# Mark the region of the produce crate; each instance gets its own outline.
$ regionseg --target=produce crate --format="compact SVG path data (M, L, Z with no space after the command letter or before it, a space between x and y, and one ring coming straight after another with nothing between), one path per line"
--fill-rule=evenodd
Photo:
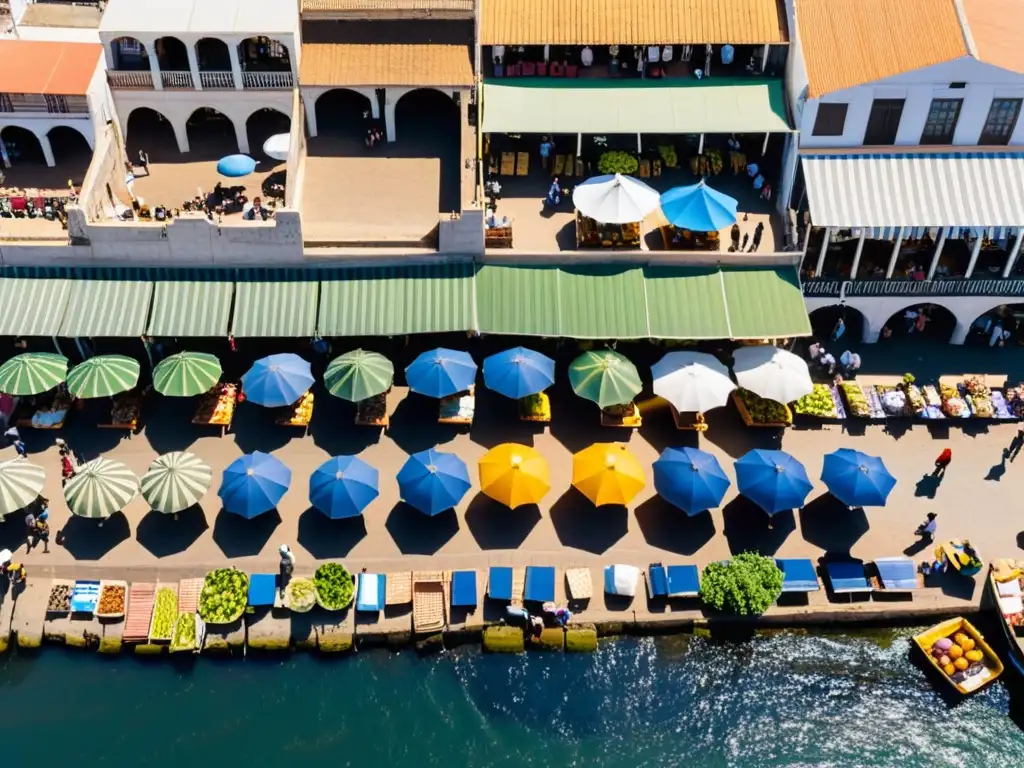
M178 586L178 611L181 613L197 613L199 597L203 587L204 579L199 578L180 579Z
M169 652L173 653L182 652L198 653L202 647L205 637L206 625L198 613L180 612L172 633L172 639L170 643ZM183 643L178 636L179 623L184 616L192 616L195 624L195 636L191 643Z
M285 606L291 611L298 613L305 613L310 611L317 604L315 587L313 583L313 576L312 574L305 576L293 576L285 590ZM308 583L312 590L312 599L305 605L294 603L292 590L295 584L304 582Z
M122 618L126 615L130 597L128 584L126 581L114 580L101 580L99 594L101 603L106 588L120 587L124 589L124 609L118 612L101 612L98 604L95 615L100 618L114 619L118 618Z
M70 613L71 595L75 582L67 579L53 579L51 583L50 597L48 600L47 613L53 615L58 615ZM69 589L67 599L63 602L66 607L54 608L50 607L54 593L56 592L58 587Z
M94 614L96 609L99 597L100 582L91 580L76 580L72 595L71 608L71 613L85 613Z
M126 618L122 636L122 642L145 642L148 638L152 618L156 588L156 584L147 582L137 582L131 584L129 591Z
M782 404L786 412L787 416L786 422L755 422L746 406L741 396L738 392L732 391L731 396L743 421L748 427L767 428L786 428L792 425L793 415L788 405Z
M153 608L151 612L151 621L148 633L148 641L152 644L165 644L170 643L174 629L172 624L170 636L166 637L158 637L154 636L154 624L157 618L156 605L156 593L163 589L168 589L172 591L177 599L177 584L162 583L158 583L154 595Z

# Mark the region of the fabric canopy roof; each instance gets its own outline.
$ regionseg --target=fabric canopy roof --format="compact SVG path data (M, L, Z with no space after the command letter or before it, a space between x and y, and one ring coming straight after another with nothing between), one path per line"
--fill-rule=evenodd
M0 278L0 306L4 306L4 312L0 314L0 336L53 336L58 334L71 291L71 281L60 279Z
M227 337L234 286L232 282L194 282L170 281L156 283L148 333L152 336L203 337Z
M291 338L312 337L316 330L316 325L319 282L238 282L235 287L235 307L232 325L232 334L238 338L286 337Z
M105 280L72 280L70 294L58 336L65 337L139 337L146 333L148 317L154 288L152 282Z
M648 133L741 133L789 132L782 80L747 78L719 78L676 80L545 79L518 80L511 84L488 82L483 85L483 131L491 133L602 133L625 134Z
M858 227L1010 227L1024 225L1024 154L1002 153L909 153L905 154L823 155L803 155L802 160L812 220L818 226Z

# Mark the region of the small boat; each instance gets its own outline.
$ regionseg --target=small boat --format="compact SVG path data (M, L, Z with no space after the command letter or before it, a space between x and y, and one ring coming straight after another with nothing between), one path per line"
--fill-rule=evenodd
M1024 605L1021 601L1020 591L1020 574L1011 579L996 579L1000 574L997 565L1002 561L996 561L990 569L987 586L991 602L1000 620L1000 624L1007 639L1010 652L1009 661L1019 674L1024 675L1024 635L1017 635L1018 630L1024 633ZM1014 571L1008 571L1001 575L1012 576ZM1002 582L1004 589L999 589ZM1016 580L1016 587L1012 585ZM1004 591L1009 594L1000 594Z
M940 623L914 636L914 641L942 677L961 694L967 695L983 688L1001 675L1004 669L1002 662L985 641L981 633L968 621L960 616ZM948 639L955 642L954 637L959 634L966 635L973 642L973 649L982 652L981 660L972 661L966 670L958 670L952 675L945 673L933 653L933 647L937 641Z

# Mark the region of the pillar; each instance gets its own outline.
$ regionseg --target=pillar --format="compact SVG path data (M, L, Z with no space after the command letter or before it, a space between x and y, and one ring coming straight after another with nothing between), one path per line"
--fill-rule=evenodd
M54 158L50 141L47 134L40 134L38 137L47 166L52 167L56 166L55 158Z
M963 345L970 331L971 326L970 322L964 322L958 318L954 331L950 340L950 344L959 345Z
M162 90L163 86L159 62L157 54L155 40L148 40L143 43L145 45L148 56L153 84L154 90Z
M1005 267L1002 274L1002 278L1008 278L1012 271L1018 257L1024 237L1024 227L1018 230L1017 237L1008 257Z
M385 89L385 95L384 116L387 142L394 142L396 139L395 110L397 101L393 97L393 93Z
M187 128L186 126L187 116L182 122L180 126L176 125L172 122L172 126L180 153L187 153L190 151L190 147L187 134Z
M239 152L242 154L249 154L250 150L246 126L244 122L238 121L233 119L232 122L235 130L237 142L239 147Z
M860 236L856 247L850 276L852 280L856 280L864 245L866 240L867 228L862 226Z
M928 281L933 280L936 272L948 233L948 227L941 227L939 237L936 247L927 275Z
M371 109L371 117L375 120L379 120L381 116L380 113L380 106L381 100L378 96L376 89L371 89L370 93L367 94L370 101ZM387 97L387 93L386 89L380 89L380 90L384 92L385 101Z
M900 227L898 231L896 240L895 240L886 272L886 279L892 279L897 260L899 255L900 247L903 241L905 232L905 227Z
M770 138L771 134L766 132L765 137L763 142L762 153L763 158L767 153L768 145Z
M193 84L193 88L197 90L202 90L202 86L197 56L196 49L194 44L186 44L188 58Z
M823 269L830 241L832 231L832 227L826 227L824 233L823 239L815 269L815 277L820 277Z
M577 138L577 145L576 156L578 157L582 155L582 133L578 133Z
M244 85L239 55L239 45L236 41L228 43L231 62L231 66L235 88L242 91Z
M703 154L704 142L704 138L705 138L703 133L701 133L699 138L698 155Z
M318 131L316 113L316 100L303 98L303 102L307 125L308 130L310 137L317 137Z
M976 239L971 253L969 262L965 277L970 280L977 262L984 239L983 234L985 233L980 231Z
M761 67L761 73L765 72L769 55L769 45L765 44L762 56Z
M637 135L637 152L638 154L642 154L642 144L641 135L639 132Z

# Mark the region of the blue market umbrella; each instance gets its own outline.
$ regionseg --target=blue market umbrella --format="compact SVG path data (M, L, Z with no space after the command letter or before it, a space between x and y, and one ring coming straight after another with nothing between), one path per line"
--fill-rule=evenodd
M238 458L224 470L222 484L218 492L225 510L250 519L275 508L289 487L291 479L291 470L276 458L270 455L256 451Z
M724 472L715 456L704 451L692 448L666 448L653 465L655 489L664 499L691 515L719 506L731 482Z
M813 487L804 467L800 462L785 452L766 450L751 450L734 463L739 492L755 503L771 515L787 509L800 508Z
M663 194L660 199L662 213L671 224L680 228L701 232L718 231L736 222L738 204L736 200L707 186L703 180L696 185L674 188Z
M825 456L821 478L828 488L831 494L849 507L885 506L887 498L897 481L889 472L880 458L847 448L841 448Z
M542 392L554 383L554 361L541 353L521 347L517 347L485 358L483 366L484 380L487 387L509 398L518 399Z
M427 515L434 516L458 504L471 485L466 464L454 454L439 452L431 449L411 455L397 475L401 497L404 501Z
M280 407L294 404L314 383L310 363L297 355L289 353L272 355L258 360L242 378L243 391L248 400L267 407Z
M407 384L412 391L431 397L441 398L467 390L474 384L477 372L477 366L470 355L466 352L439 348L421 354L405 369Z
M219 160L216 169L219 174L226 177L233 178L244 177L254 172L257 162L252 158L247 155L241 154L235 154L226 156Z
M379 477L377 469L355 456L337 456L330 459L319 467L312 475L309 482L309 496L311 503L328 517L334 519L356 517L379 495Z

